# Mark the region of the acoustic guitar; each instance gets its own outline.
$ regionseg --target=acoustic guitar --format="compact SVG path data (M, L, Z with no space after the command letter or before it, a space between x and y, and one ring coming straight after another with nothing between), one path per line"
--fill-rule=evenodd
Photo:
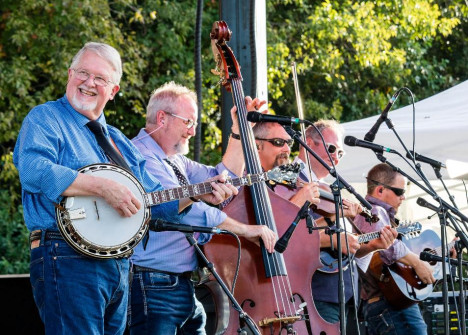
M373 256L368 270L378 281L379 286L389 304L396 309L403 309L426 299L433 291L435 284L424 284L417 275L413 268L398 262L388 266L380 259L380 253L376 252ZM412 252L418 255L423 251L429 252L434 255L441 256L441 241L438 235L432 230L424 230L417 238L409 239L403 238L402 240ZM433 276L438 281L442 279L442 266L440 262L429 262L433 270ZM448 251L454 246L455 240L446 247Z
M338 259L337 250L332 250L329 248L325 248L320 251L320 259L324 267L319 268L318 271L325 273L334 273L338 272ZM404 235L407 240L408 240L416 236L420 233L422 227L419 222L412 223L402 224L396 229L398 233L398 237L396 238L402 239ZM362 244L380 238L380 232L373 232L369 233L358 235L358 243ZM343 255L342 260L343 270L346 270L349 265L350 257Z

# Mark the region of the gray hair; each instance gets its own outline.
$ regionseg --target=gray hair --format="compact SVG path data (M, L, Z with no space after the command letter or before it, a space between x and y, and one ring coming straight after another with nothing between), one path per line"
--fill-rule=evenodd
M340 123L334 120L330 120L320 119L315 122L314 123L315 127L311 126L307 127L306 132L306 136L307 138L311 138L315 143L321 142L321 138L317 130L321 132L322 134L324 129L330 129L334 131L334 132L342 137L344 136L344 129ZM317 129L314 128L316 127Z
M103 43L91 42L87 42L77 53L73 58L71 63L70 68L74 68L77 66L85 52L89 51L94 53L105 60L111 65L115 72L112 75L112 82L118 85L122 76L122 64L120 55L118 51L110 45Z
M195 92L184 86L175 83L172 81L165 84L153 91L146 109L147 111L146 120L147 118L147 123L156 123L156 113L161 110L170 113L177 113L174 109L176 101L181 97L187 97L193 100L196 106L197 104L197 97Z
M257 122L252 129L253 133L255 138L267 138L269 135L270 129L274 127L277 124L270 122Z

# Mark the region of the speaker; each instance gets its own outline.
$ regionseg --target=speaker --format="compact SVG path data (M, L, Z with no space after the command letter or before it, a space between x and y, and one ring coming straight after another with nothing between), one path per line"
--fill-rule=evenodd
M0 300L1 298L0 311L1 323L4 327L3 330L8 330L7 334L44 335L44 328L33 298L31 285L29 279L29 274L18 274L16 275L0 275Z
M425 300L420 305L422 314L425 322L428 328L428 335L443 335L460 334L459 319L456 306L458 307L458 311L460 310L459 299L459 292L448 291L449 301L449 326L450 332L449 334L445 334L444 314L444 308L442 296L442 292L434 292ZM466 313L464 318L468 319ZM465 306L467 301L465 296ZM454 300L454 294L456 300Z

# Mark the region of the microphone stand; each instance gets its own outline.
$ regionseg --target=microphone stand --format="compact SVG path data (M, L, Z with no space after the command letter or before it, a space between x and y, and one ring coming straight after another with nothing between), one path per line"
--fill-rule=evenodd
M200 257L199 258L209 270L215 278L221 287L232 303L233 308L239 313L240 324L241 328L239 328L237 332L238 334L247 335L253 334L256 335L261 335L261 334L255 323L242 309L242 308L233 295L227 286L216 271L213 264L206 257L200 248L192 233L184 233L189 244L194 247L195 250ZM244 324L246 326L241 326Z
M346 323L345 302L344 279L342 263L341 244L341 240L340 236L341 232L340 221L340 205L342 202L340 190L344 188L354 195L360 202L364 206L370 210L372 208L371 204L356 192L354 188L337 174L335 169L332 168L324 161L304 142L300 133L295 131L289 126L283 126L287 133L295 140L323 166L330 172L328 173L337 179L331 186L335 204L335 215L336 219L335 228L328 231L331 239L334 232L337 237L336 247L338 252L338 297L340 308L340 332L342 335L346 335Z
M466 314L465 299L465 290L463 278L463 265L462 254L464 246L460 241L456 241L455 245L455 249L457 253L458 267L458 273L460 290L459 295L459 300L461 319L460 321L461 325L461 334L466 335L466 319L465 312Z
M446 219L447 211L449 210L456 214L461 218L466 218L459 210L451 206L443 200L432 190L430 190L422 185L420 183L396 166L388 161L383 155L383 153L375 152L376 156L382 163L386 163L393 168L393 170L405 176L409 180L437 200L441 205L439 208L438 215L441 227L442 270L443 274L442 294L444 307L444 319L445 333L449 335L449 310L448 297L446 259L447 255L445 239L446 241ZM458 225L455 220L451 220L452 224L464 246L468 246L468 238ZM424 174L421 179L425 179Z

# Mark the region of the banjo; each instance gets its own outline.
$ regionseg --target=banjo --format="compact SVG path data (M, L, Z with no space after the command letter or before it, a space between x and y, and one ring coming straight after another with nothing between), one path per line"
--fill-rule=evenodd
M141 184L130 172L115 165L101 163L90 165L80 168L78 172L114 180L128 187L143 206L136 214L130 217L123 217L102 198L93 196L80 196L64 197L56 207L56 217L58 227L63 237L70 246L77 251L92 258L105 259L131 256L134 247L142 240L148 230L148 223L151 218L150 207L156 205L184 198L206 194L212 191L211 182L207 182L147 193ZM266 181L289 185L295 184L298 174L302 167L296 163L276 167L268 172L256 174L250 174L237 178L227 177L226 183L238 187Z

